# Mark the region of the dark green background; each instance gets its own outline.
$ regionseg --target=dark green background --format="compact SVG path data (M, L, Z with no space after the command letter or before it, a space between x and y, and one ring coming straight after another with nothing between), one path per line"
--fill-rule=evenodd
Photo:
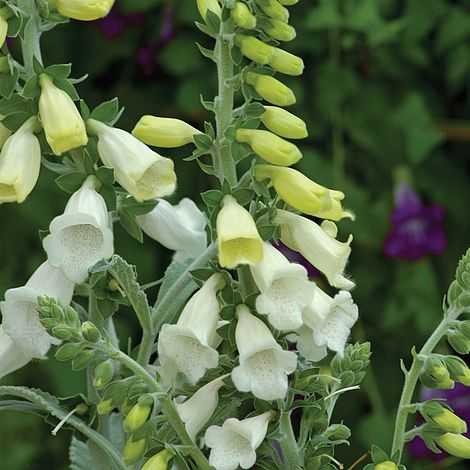
M338 449L337 457L348 465L365 452L371 442L388 447L393 426L393 415L402 384L399 357L409 363L412 344L420 346L440 319L442 297L453 277L456 263L470 243L469 191L470 115L470 0L301 0L290 12L299 37L285 48L305 58L306 70L302 77L284 79L295 90L299 102L291 109L307 121L311 137L300 144L305 158L296 166L317 182L345 191L347 207L356 212L357 222L341 222L341 238L351 231L354 235L353 252L348 270L358 284L353 294L360 309L360 321L353 331L353 340L371 340L373 352L372 369L360 392L354 392L338 404L335 416L353 429L352 447ZM74 22L60 26L43 37L43 49L47 64L73 62L73 76L90 73L89 79L77 87L81 96L92 107L117 95L126 111L117 125L130 131L142 114L180 117L201 128L203 120L210 118L201 107L198 96L213 97L216 85L214 65L198 53L195 40L210 48L211 42L192 25L198 18L194 0L117 0L120 11L145 11L145 22L139 26L130 26L120 37L109 39L102 36L96 25ZM54 175L44 168L36 188L24 204L6 204L1 207L1 265L0 292L23 284L45 257L37 234L65 207L66 195L53 183ZM445 228L450 245L443 255L412 262L389 260L382 253L383 240L389 229L388 217L393 205L394 174L399 165L409 168L416 188L426 202L439 202L446 210ZM67 468L68 431L52 438L49 426L29 415L5 413L0 420L0 467L9 470ZM61 396L84 390L84 377L52 359L47 362L35 362L3 380L7 383L39 387ZM142 246L116 226L116 251L138 268L141 284L160 278L172 255L147 238ZM197 194L217 184L198 169L197 163L181 161L192 151L191 146L162 154L174 157L179 184L172 201L188 195L200 203ZM155 71L146 75L135 60L138 49L156 41L160 33L164 5L173 4L175 38L155 55ZM138 341L137 321L128 310L114 316L124 345L129 335ZM466 139L450 137L438 129L447 124L463 126ZM435 468L431 461L407 463L410 469ZM452 468L461 468L450 460Z

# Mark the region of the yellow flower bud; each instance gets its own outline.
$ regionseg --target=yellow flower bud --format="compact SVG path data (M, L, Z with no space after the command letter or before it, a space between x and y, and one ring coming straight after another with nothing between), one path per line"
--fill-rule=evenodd
M97 411L99 415L106 415L110 413L115 407L115 405L113 405L113 400L114 399L110 398L109 399L103 400L100 401L97 406Z
M433 416L430 416L429 421L437 425L441 430L446 432L459 434L467 432L467 426L465 421L460 418L455 414L451 411L445 408L442 408L442 412Z
M127 465L131 465L138 461L145 453L147 446L147 438L143 438L133 441L131 436L126 442L123 451L123 456L124 460Z
M222 12L219 2L216 0L197 0L197 7L202 18L205 20L207 15L207 11L210 10L218 16L220 17Z
M114 0L54 0L56 8L61 15L74 19L84 21L90 21L105 17L109 12L114 4Z
M397 470L398 468L396 464L394 462L390 461L384 461L374 466L374 470Z
M40 74L39 81L42 90L39 101L39 111L46 138L54 154L59 155L67 151L81 146L86 144L88 140L83 120L71 97L64 91L54 85L52 80L47 74Z
M263 28L265 33L277 40L286 42L295 39L296 35L296 31L293 27L282 21L274 18L273 17L270 21L272 25L268 27Z
M291 6L297 3L298 3L299 0L278 0L280 4L281 3L283 5Z
M167 470L169 461L175 454L170 450L166 449L161 451L150 458L146 462L140 470Z
M266 112L261 117L262 123L271 131L285 138L296 139L302 139L308 137L308 134L305 123L302 119L283 109L278 107L269 106L265 106Z
M289 12L286 8L282 6L280 2L276 0L269 0L269 4L259 4L260 9L267 15L272 18L275 18L287 22L289 18Z
M41 151L39 142L34 133L40 131L40 127L36 117L31 117L12 135L7 139L0 153L0 204L6 202L23 202L35 187L39 175L41 163Z
M249 71L246 76L246 82L250 85L254 87L256 91L262 98L271 103L278 106L289 106L296 103L296 97L291 89L278 80L271 76L257 74Z
M249 9L245 3L241 2L237 2L231 11L231 16L235 24L245 29L252 29L256 27L256 19Z
M258 39L253 36L246 36L238 33L235 37L235 43L240 49L242 54L254 62L260 65L266 65L270 63L271 58L274 58L275 48L267 44Z
M340 202L344 197L344 193L335 190L331 190L316 183L308 178L299 171L289 168L267 165L255 165L254 177L259 181L268 178L270 179L278 196L291 206L296 209L306 214L326 219L339 220L345 217L353 218L351 214L343 210Z
M270 163L277 165L288 166L296 163L303 157L297 146L268 131L253 129L238 129L236 132L236 141L241 142L248 143L254 152L262 158Z
M274 50L274 55L271 56L268 63L275 70L288 75L297 76L302 74L304 69L304 64L301 58L281 49L277 48L273 48Z
M463 459L470 459L470 439L460 434L450 433L448 432L439 437L435 439L436 443L445 451L449 454Z
M147 395L140 398L138 402L133 406L124 420L123 425L125 432L129 433L137 431L148 419L152 409L153 401L151 396Z
M141 141L148 145L165 148L174 148L182 146L192 142L194 134L201 134L200 131L183 121L178 119L158 117L149 115L144 115L139 121L132 132L133 135Z
M0 8L0 47L2 47L5 42L8 30L8 24L7 20L8 16L8 11L10 11L6 8L2 8L1 10Z
M217 228L218 250L219 262L221 266L230 269L234 268L240 264L255 264L261 261L263 256L263 249L262 240L258 233L256 225L250 213L244 208L237 203L236 199L229 195L226 195L223 200L221 209L217 217L216 228Z

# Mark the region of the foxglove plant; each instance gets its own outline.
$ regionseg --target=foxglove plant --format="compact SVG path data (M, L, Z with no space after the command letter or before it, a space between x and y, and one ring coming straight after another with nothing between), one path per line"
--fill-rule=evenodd
M295 29L288 24L289 9L297 0L200 0L196 2L203 21L195 25L215 42L213 50L198 46L202 54L217 64L218 96L202 103L214 116L215 125L206 121L202 131L178 119L145 115L131 133L114 126L120 115L117 98L91 109L79 98L69 64L46 65L41 57L40 34L71 18L86 21L105 16L114 1L32 0L2 1L0 11L0 35L20 36L24 62L10 61L10 86L0 102L6 141L0 157L0 188L1 202L22 202L33 189L37 176L39 138L45 169L58 172L57 185L71 195L62 215L55 217L43 242L48 259L22 288L8 290L1 306L3 321L0 331L0 375L9 374L34 358L45 360L52 344L58 346L54 353L58 361L70 361L72 370L87 370L88 399L69 411L55 397L32 388L0 386L0 393L34 403L34 408L17 405L20 411L40 408L59 419L54 434L66 423L82 436L71 441L72 467L113 468L227 470L255 468L294 470L333 467L337 446L348 442L349 428L333 422L334 407L340 396L358 388L369 362L370 344L346 344L359 313L349 290L355 285L344 273L351 251L352 234L345 243L338 240L336 222L354 215L343 207L344 192L326 187L290 167L302 158L301 146L289 141L308 137L306 125L300 118L281 108L296 103L295 93L282 82L282 75L300 76L305 68L302 59L282 49L281 43L295 39ZM404 468L402 457L404 443L419 435L434 452L440 448L463 459L470 457L464 422L440 402L410 403L418 378L429 387L450 388L457 382L470 385L470 371L460 357L435 354L433 350L444 335L459 355L470 352L469 320L458 318L470 312L470 251L460 264L448 294L444 319L406 371L406 380L398 410L391 456L374 446L370 467L378 470ZM156 304L151 306L137 278L137 270L114 252L112 223L119 222L130 235L142 242L142 231L176 253L160 285ZM213 176L216 188L202 193L203 213L197 208L199 201L182 200L176 207L161 199L172 194L177 184L173 161L148 147L168 148L195 145L187 160L196 160L201 170ZM126 354L121 348L112 322L122 303L132 308L143 332L140 344ZM325 276L328 293L309 279L305 267L290 262L273 246L280 242L301 255ZM420 411L426 423L407 431L407 414ZM79 284L80 302L86 297L89 305L71 304L75 284ZM16 171L23 164L28 172Z

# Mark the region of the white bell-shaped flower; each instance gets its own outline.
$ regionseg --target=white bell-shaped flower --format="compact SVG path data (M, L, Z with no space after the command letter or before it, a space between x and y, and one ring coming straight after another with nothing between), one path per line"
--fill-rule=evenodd
M284 399L289 385L287 375L295 371L297 366L297 358L295 352L284 351L274 338L268 327L259 319L252 315L246 305L238 305L236 311L238 318L235 335L240 365L234 368L232 372L232 379L237 389L243 392L251 392L257 397L264 400Z
M123 130L111 127L99 121L88 119L87 124L88 131L98 136L97 148L101 159L106 166L113 168L115 177L119 184L133 196L139 202L150 199L167 196L174 192L176 185L176 175L174 171L174 164L172 160L159 155L131 134Z
M219 337L216 331L218 327L220 307L216 296L218 291L225 286L225 282L221 274L215 273L208 279L200 290L194 294L185 306L176 324L172 325L168 324L163 325L159 336L158 347L159 358L163 370L162 375L166 381L170 379L169 374L174 374L178 371L184 374L190 383L194 384L205 374L206 370L218 366L218 353L215 348L219 345Z
M259 313L267 315L271 325L280 330L293 330L299 328L302 324L302 309L312 303L315 290L315 284L309 281L307 270L301 265L289 262L281 252L268 243L263 242L263 259L260 263L250 266L253 277L261 293L256 300L256 308Z
M37 298L44 295L55 298L65 305L69 304L72 298L74 287L74 283L67 279L61 270L54 267L46 261L36 270L24 286L7 290L5 294L5 300L0 303L0 308L3 318L3 330L21 351L24 356L43 359L52 344L59 344L60 341L50 336L40 322L37 310Z
M341 358L343 356L346 343L352 327L358 319L358 307L354 303L350 293L346 291L341 291L333 298L317 287L311 306L304 310L304 325L298 332L299 336L297 347L300 353L306 358L315 362L324 358L327 353L327 348L338 353Z
M230 374L226 374L213 380L202 387L189 398L183 402L179 401L181 397L177 397L173 402L181 419L184 423L187 432L190 437L194 441L197 435L209 420L217 407L218 401L218 390L224 385L223 380Z
M167 248L175 251L174 256L174 260L183 262L188 259L193 259L199 257L207 246L207 236L205 231L206 219L204 215L190 198L184 198L177 205L173 206L165 200L161 199L156 207L148 213L136 218L139 225L148 236L160 243Z
M1 324L0 325L0 379L14 371L20 369L29 362L32 358L24 354L21 348L17 346L10 336L5 333Z
M269 423L273 418L276 412L269 410L260 415L240 420L234 418L230 418L225 421L222 426L210 426L205 433L205 443L211 450L209 458L209 464L217 470L235 470L239 467L246 469L252 468L256 461L256 450L265 439Z
M93 175L83 183L82 187L71 196L66 206L63 214L54 218L49 227L50 233L43 241L44 248L47 253L49 262L54 266L61 268L68 279L76 283L84 282L88 275L88 269L100 260L111 257L114 253L113 238L109 217L104 199L95 189Z
M351 234L345 243L340 242L332 236L335 232L333 229L333 223L329 221L325 228L321 227L313 221L303 217L284 210L278 210L276 218L276 223L281 227L281 240L290 248L301 253L309 262L325 274L330 284L335 287L350 290L355 284L344 276L344 270L351 252L350 244L353 238Z
M39 142L34 133L40 130L40 126L37 117L31 117L12 135L8 137L3 146L0 156L0 203L7 202L23 202L35 187L39 175L41 163L41 151ZM6 129L1 123L0 126ZM3 129L0 132L4 134Z

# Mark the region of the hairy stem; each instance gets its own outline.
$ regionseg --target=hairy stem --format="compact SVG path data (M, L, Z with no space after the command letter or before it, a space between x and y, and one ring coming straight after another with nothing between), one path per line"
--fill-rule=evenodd
M163 412L179 438L183 445L193 448L191 454L197 465L198 470L210 470L210 466L206 458L199 448L193 443L186 430L184 424L181 420L178 413L169 396L167 394L161 401ZM118 349L114 349L111 353L112 357L118 360L136 375L140 376L148 385L151 391L158 393L165 393L152 375L144 368L134 360Z
M42 56L40 46L40 39L41 33L39 29L40 23L40 19L35 6L35 0L18 0L18 6L26 13L29 18L24 29L24 39L21 44L24 66L28 78L34 74L33 59L36 58L42 65Z
M215 143L215 167L217 176L222 184L225 178L233 188L237 182L236 166L232 158L230 142L226 139L224 135L231 122L234 102L234 89L232 84L228 81L233 75L233 65L230 53L230 48L223 36L228 33L226 23L222 21L221 23L219 36L216 43L215 54L218 76L218 94L215 100L215 110L217 137Z
M279 423L280 424L279 428L280 432L283 437L279 440L280 445L285 458L286 470L299 470L303 467L299 450L292 426L291 417L291 411L281 411L281 415Z
M400 459L402 454L405 441L406 427L409 409L409 405L411 402L418 379L424 363L423 357L431 353L448 330L449 324L456 320L462 312L461 310L451 307L431 336L428 339L418 354L414 356L411 368L405 375L405 381L400 400L396 418L391 454L399 451Z

